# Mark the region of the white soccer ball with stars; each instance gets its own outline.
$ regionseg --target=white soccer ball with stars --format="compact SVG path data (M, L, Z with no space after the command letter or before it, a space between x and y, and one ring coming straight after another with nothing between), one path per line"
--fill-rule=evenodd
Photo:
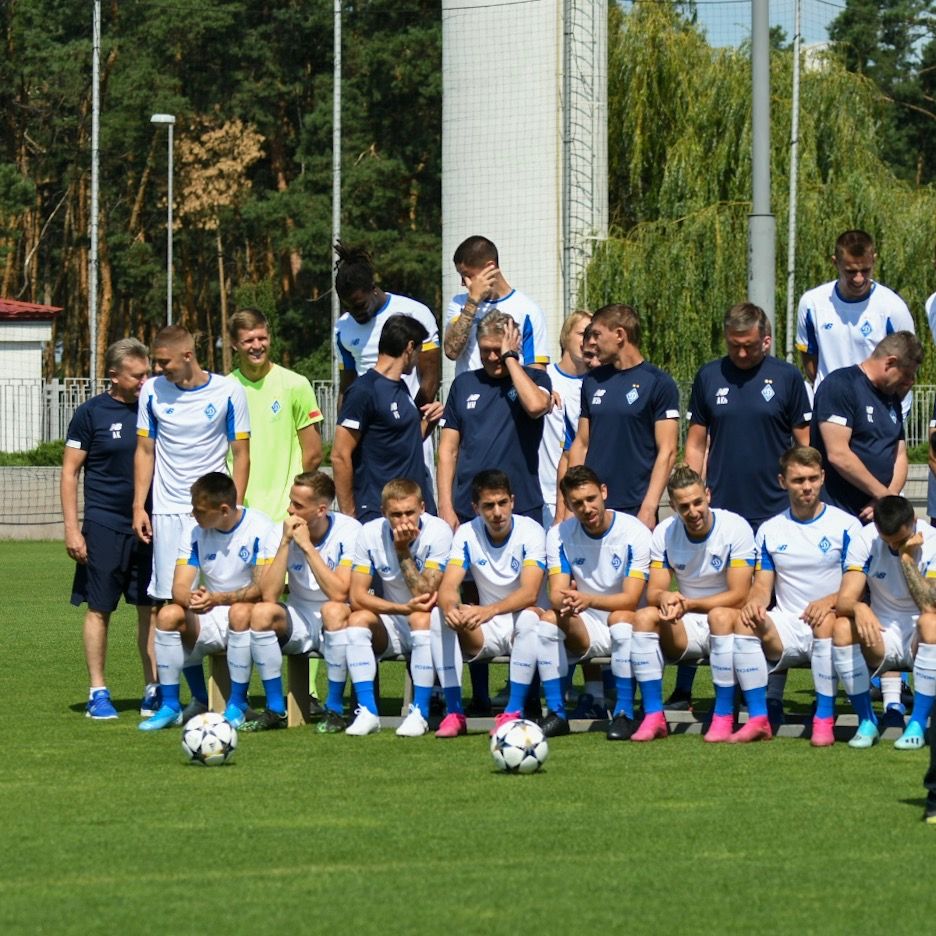
M490 749L496 768L502 772L528 774L539 770L547 759L549 751L547 741L540 727L532 721L521 719L515 719L498 728L491 740Z
M184 725L182 736L182 747L187 759L190 763L205 766L219 766L230 761L237 747L237 733L233 726L217 713L209 712L195 716Z

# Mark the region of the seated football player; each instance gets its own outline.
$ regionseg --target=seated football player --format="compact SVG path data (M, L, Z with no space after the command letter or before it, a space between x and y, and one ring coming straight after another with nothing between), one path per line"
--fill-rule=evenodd
M415 701L395 734L406 737L423 736L428 730L429 707L435 673L430 642L430 614L436 603L437 592L451 547L452 531L446 522L425 512L420 486L412 480L397 478L385 484L381 497L383 516L363 524L353 555L350 585L350 607L330 601L322 610L326 634L345 631L347 668L358 700L355 718L345 733L357 737L381 730L374 689L377 659L409 653ZM378 578L383 597L369 591Z
M647 606L636 613L630 659L642 696L645 716L630 740L644 742L667 736L667 726L663 710L662 685L664 656L671 662L709 659L715 691L715 710L705 741L728 741L733 732L734 675L733 670L734 637L729 625L723 622L720 633L710 632L710 612L716 608L741 608L750 588L755 556L753 533L747 522L734 512L710 508L710 493L698 473L684 464L675 468L668 482L669 501L675 513L657 526L652 536L650 576L647 591Z
M773 734L768 718L766 693L769 673L784 671L791 666L811 665L816 695L816 709L812 724L812 746L834 745L834 703L837 687L832 661L832 632L845 552L849 542L862 533L858 519L834 506L824 504L820 496L824 478L820 453L812 447L792 447L781 456L779 482L789 496L789 508L761 525L757 534L757 557L753 584L742 609L716 608L708 613L713 632L734 631L734 671L748 709L749 721L729 738L733 743L769 739ZM769 605L775 591L774 607Z
M610 654L618 697L608 737L615 741L633 718L633 689L629 664L633 615L644 593L649 567L650 532L636 517L606 508L607 489L592 469L582 465L570 468L560 482L560 491L572 516L549 530L546 543L549 599L552 608L544 613L538 625L539 651L535 658L546 697L548 711L540 726L548 737L569 734L570 728L564 705L564 685L569 659L579 662ZM522 648L516 641L511 660L511 673L523 663ZM511 701L516 706L524 700L518 696Z
M249 641L250 657L260 673L267 699L266 711L257 719L243 725L244 730L259 731L286 727L287 719L281 679L283 654L303 654L324 649L328 673L328 692L323 719L317 729L325 734L342 731L348 726L343 714L343 695L347 673L345 631L337 631L323 639L321 610L326 601L346 603L349 595L352 556L361 525L355 518L330 511L336 494L333 479L320 471L297 474L290 490L287 512L278 549L260 581L264 600L253 609L250 620ZM289 594L285 602L280 601L284 582L288 580ZM234 639L233 630L229 636L229 656Z
M936 693L936 609L932 579L936 579L936 531L922 520L916 520L912 504L902 496L888 495L875 502L872 521L847 547L845 570L838 595L833 638L833 658L837 673L859 719L859 726L849 745L856 748L869 748L879 740L879 732L870 697L870 671L906 670L912 668L914 676L914 701L911 716L895 746L899 751L924 747L925 731ZM870 596L870 604L865 602L865 588Z
M249 630L251 614L261 597L260 580L264 566L272 561L280 537L276 524L259 511L238 506L235 482L223 472L210 472L192 484L192 513L196 523L190 538L180 545L172 586L172 601L158 611L155 648L162 703L155 715L139 724L141 730L152 731L183 723L183 715L179 699L180 672L201 665L205 656L227 650L232 691L224 717L243 724L246 709L250 659ZM246 683L243 660L228 647L229 625L246 634Z
M471 482L471 498L476 517L458 527L439 589L438 606L432 613L432 644L434 665L445 695L447 714L435 735L446 739L467 732L460 694L464 657L471 663L509 654L515 642L525 643L528 649L522 671L515 673L511 662L511 686L522 684L526 690L532 678L538 646L539 613L535 607L543 583L545 568L545 533L539 522L513 513L514 500L508 475L499 469L480 471ZM479 604L461 602L460 589L470 569L477 589ZM522 716L522 700L518 709L512 709L511 702L496 720L496 725Z

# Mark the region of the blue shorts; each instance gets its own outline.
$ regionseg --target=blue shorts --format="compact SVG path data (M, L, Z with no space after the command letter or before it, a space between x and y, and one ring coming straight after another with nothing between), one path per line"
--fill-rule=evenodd
M149 606L154 603L147 593L152 569L152 545L141 543L134 533L121 533L86 520L82 529L88 552L87 564L77 564L72 588L71 603L76 606L86 602L91 610L108 613L115 610L122 595L131 605Z

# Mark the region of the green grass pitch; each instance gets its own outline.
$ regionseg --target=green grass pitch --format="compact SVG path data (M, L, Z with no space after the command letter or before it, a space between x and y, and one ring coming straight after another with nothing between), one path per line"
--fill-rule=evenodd
M112 623L108 680L122 715L117 722L95 723L83 717L86 683L80 640L81 612L68 604L71 568L61 544L3 542L0 661L3 670L0 923L2 933L480 933L800 933L923 932L934 908L932 865L936 833L921 822L926 752L897 753L889 742L870 751L812 750L804 740L782 739L746 747L706 746L698 736L677 736L648 745L611 744L595 733L554 740L545 772L527 777L494 774L485 737L397 739L390 730L362 739L320 736L308 728L241 738L234 764L206 770L183 764L177 729L149 736L136 731L140 686L131 615L121 610ZM387 666L383 678L386 711L399 710L401 666ZM797 705L808 705L808 674L793 674L789 695Z

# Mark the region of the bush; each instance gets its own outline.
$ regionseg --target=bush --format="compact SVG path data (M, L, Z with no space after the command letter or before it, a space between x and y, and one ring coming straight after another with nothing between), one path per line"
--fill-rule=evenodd
M42 443L33 450L22 452L0 452L0 467L60 467L63 460L64 440L57 440Z

